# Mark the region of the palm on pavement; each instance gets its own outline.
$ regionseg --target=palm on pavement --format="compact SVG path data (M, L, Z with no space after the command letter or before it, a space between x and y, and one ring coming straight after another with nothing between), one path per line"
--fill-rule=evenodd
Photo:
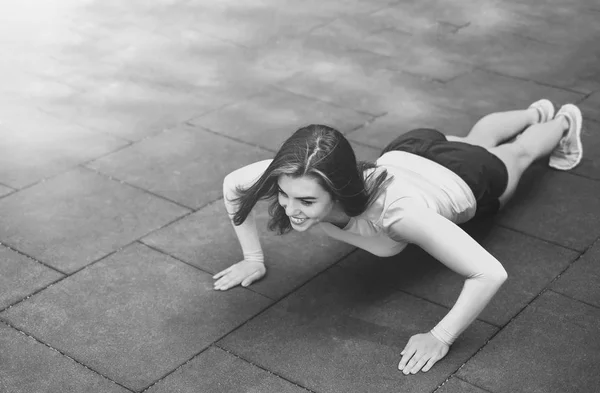
M241 284L244 288L262 277L266 274L266 268L264 263L260 262L243 260L220 272L213 276L213 279L218 280L214 284L214 290L227 290L233 287Z

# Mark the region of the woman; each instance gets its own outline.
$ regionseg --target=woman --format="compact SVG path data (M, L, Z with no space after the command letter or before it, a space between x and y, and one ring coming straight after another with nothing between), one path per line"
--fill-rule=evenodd
M258 200L271 199L269 229L284 233L291 230L303 231L318 227L331 237L351 244L379 256L391 256L400 252L410 243L417 245L454 271L466 277L464 286L455 304L448 313L431 331L411 337L401 354L399 369L406 374L427 371L448 352L450 345L477 317L506 279L506 272L500 263L457 225L476 217L492 214L504 206L513 194L522 174L535 160L550 155L549 166L559 170L573 169L582 158L581 134L582 118L580 110L573 104L563 105L555 117L553 103L543 98L524 110L489 114L478 121L466 137L446 137L434 129L417 129L400 136L385 148L376 163L357 162L350 144L341 133L329 127L313 125L299 129L282 146L274 158L246 166L229 174L224 181L225 204L244 254L244 260L215 275L214 289L225 290L237 285L247 286L265 275L266 269L252 211Z

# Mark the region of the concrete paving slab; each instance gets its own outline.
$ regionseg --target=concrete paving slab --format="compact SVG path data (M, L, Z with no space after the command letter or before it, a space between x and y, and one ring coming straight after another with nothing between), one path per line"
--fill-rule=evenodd
M202 32L221 39L234 42L247 47L254 47L270 44L284 38L294 37L308 32L318 26L329 22L337 16L352 13L369 13L382 8L394 2L393 0L379 0L366 2L358 0L346 1L333 1L323 2L316 0L312 0L300 3L286 0L267 0L248 2L226 1L212 1L194 0L185 2L182 6L176 8L173 12L184 14L190 13L195 15L196 28ZM179 19L179 15L172 15L173 18Z
M305 33L317 26L330 20L331 16L321 14L304 6L294 6L294 2L285 2L286 4L276 1L256 1L248 2L226 1L195 1L187 1L179 7L172 7L171 18L176 20L180 18L177 14L185 14L189 13L195 15L195 23L199 31L220 39L233 42L248 47L254 47L271 43L282 37L288 37Z
M352 75L371 74L397 69L397 59L360 49L350 44L353 38L345 37L335 37L331 35L311 35L289 38L283 38L272 44L253 49L255 53L255 64L257 68L262 69L265 74L279 76L282 83L287 79L295 75L304 73L311 74L315 73L325 78L336 78L340 75ZM347 78L338 79L346 86L354 86L357 81Z
M437 82L426 80L418 76L393 71L387 68L365 69L359 64L346 61L342 64L336 64L313 68L299 73L277 84L281 88L292 92L374 115L382 115L396 110L399 104L406 101L427 102L442 90L443 84ZM370 55L371 59L376 55Z
M189 212L186 208L174 204L86 169L78 168L4 198L0 199L0 215L2 219L0 226L0 241L63 272L72 272L102 257Z
M551 288L555 291L596 306L600 307L600 287L598 284L600 281L600 243L598 240L594 245L583 254L581 258L574 263L554 284Z
M571 171L571 172L596 180L600 180L600 121L595 121L589 118L584 117L582 130L581 134L583 150L583 157L579 165ZM587 109L580 106L580 107L585 114Z
M3 142L0 148L0 182L17 189L33 184L45 178L61 173L74 166L109 153L127 145L128 141L96 132L59 120L36 109L23 106L13 107L0 109L0 136Z
M480 242L482 246L498 259L507 271L509 278L478 318L496 326L503 326L529 303L578 256L576 252L554 245L502 228L494 227ZM398 255L388 258L379 258L362 251L354 253L342 261L339 266L350 269L358 275L383 282L422 298L449 308L453 306L461 291L464 283L464 278L452 271L417 247L410 247Z
M470 71L472 66L464 62L456 61L455 56L446 53L443 48L430 45L416 45L414 35L402 30L403 26L387 27L376 14L354 15L350 17L341 17L326 25L315 29L307 36L307 40L329 41L331 45L358 50L362 50L394 58L385 67L397 71L402 71L439 81L447 81L457 76ZM379 13L387 15L384 10Z
M413 129L420 128L433 128L439 130L448 135L454 135L463 136L467 134L478 119L474 116L470 116L465 113L437 106L433 104L424 102L408 101L399 102L395 111L376 118L362 127L348 134L349 139L377 147L381 149L397 137Z
M150 393L169 393L173 392L186 393L208 392L213 393L229 393L233 392L240 393L268 392L287 393L304 393L308 391L276 376L220 349L215 347L210 347L204 352L146 391Z
M600 183L568 173L551 170L542 164L533 166L524 175L520 184L513 198L498 217L498 221L503 225L567 247L582 251L592 244L600 234L600 229L597 224L600 220Z
M453 377L448 381L441 387L434 392L438 393L489 393L488 391L484 390L455 377Z
M394 6L370 15L391 28L397 28L412 34L416 46L436 48L451 60L494 71L507 75L588 93L598 89L600 81L595 66L600 54L594 47L591 41L597 34L595 13L577 3L567 6L561 0L560 4L484 1L474 5L460 1L444 2L443 8L431 2L400 2Z
M491 0L485 0L472 4L457 0L452 0L442 3L432 0L424 1L404 1L398 2L387 8L377 11L369 16L378 19L385 27L400 29L415 36L433 33L439 36L446 34L454 34L462 28L475 24L491 25L495 26L498 20L502 20L507 11L498 2Z
M578 105L583 113L584 118L590 118L597 121L600 121L600 91L591 94L582 101L578 103Z
M535 301L458 372L459 378L496 393L520 391L525 393L584 392L596 390L600 380L597 367L600 361L600 344L597 339L598 327L600 320L600 310L565 297L549 290Z
M96 373L27 336L0 322L0 391L8 393L33 393L56 392L91 393L125 393L129 391L106 378Z
M256 221L268 271L265 278L251 286L252 290L275 299L280 298L336 262L355 248L331 239L318 231L303 233L292 232L281 236L267 230L268 213L265 203L256 206ZM232 225L227 216L222 200L219 200L192 214L142 239L143 243L156 248L212 274L215 274L242 260L243 256Z
M276 151L287 138L299 128L311 124L323 124L333 126L342 132L347 132L361 125L370 120L371 116L348 109L328 104L314 99L303 97L280 90L273 90L267 94L254 97L246 101L231 105L191 120L191 124L207 128L218 133L231 136L247 142L259 145Z
M554 44L561 47L566 47L572 45L578 45L583 38L600 35L600 27L594 22L596 17L593 7L598 5L596 1L590 0L574 1L576 0L542 1L537 0L525 3L512 0L497 2L499 9L504 9L505 17L495 27L506 33L510 33L534 40Z
M399 292L346 270L334 267L220 341L218 345L253 363L266 368L287 379L316 392L387 392L392 391L415 392L432 391L475 352L494 331L493 327L477 320L456 343L446 358L426 373L406 376L397 369L401 351L411 335L430 330L448 310L417 298Z
M65 276L23 255L3 246L0 246L0 309L3 309L16 302L41 289Z
M575 102L584 96L580 93L576 93L535 83L530 81L525 81L482 70L477 70L471 73L460 76L447 83L445 91L433 101L442 106L463 111L480 117L493 112L527 108L533 102L542 98L546 98L560 105L569 102Z
M200 94L193 95L185 92L179 92L170 88L156 85L151 82L141 80L132 81L130 77L126 76L122 78L112 78L112 82L84 92L77 93L46 106L42 109L64 120L92 129L112 134L131 141L136 141L177 125L200 114L217 108L225 103Z
M78 360L94 370L134 390L141 390L191 358L219 338L267 306L270 301L243 288L222 293L212 290L212 280L209 275L140 244L135 244L66 279L31 298L5 311L1 316L12 324Z
M438 112L440 107L444 110L454 110L467 113L474 120L492 112L526 108L533 102L545 96L559 103L576 101L583 97L583 93L576 93L531 82L517 79L482 70L477 70L460 76L444 84L420 79L415 76L384 70L368 74L350 69L341 72L337 69L335 75L325 71L313 70L309 72L300 73L278 84L286 90L376 115L391 113L397 113L402 116L402 105L409 105L411 109L419 108L417 113ZM352 85L348 85L348 80L352 80Z
M207 109L226 103L236 102L263 90L269 83L273 83L289 75L268 67L263 67L254 51L243 47L208 36L197 29L201 27L195 19L192 23L183 25L178 21L149 30L128 28L115 38L110 27L105 27L100 33L103 40L114 40L117 47L126 45L102 61L113 66L114 76L118 78L131 79L145 86L167 88L173 93L186 93L197 96L196 101L203 97L202 103ZM153 17L164 24L163 15L156 13Z
M223 179L228 173L245 165L273 157L271 153L256 147L243 144L208 132L196 127L180 126L142 141L130 147L92 162L87 166L96 170L194 209L198 208L222 196Z

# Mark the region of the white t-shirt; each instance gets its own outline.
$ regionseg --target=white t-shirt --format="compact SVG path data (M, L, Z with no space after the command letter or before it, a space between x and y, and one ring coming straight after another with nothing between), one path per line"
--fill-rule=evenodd
M391 151L380 157L376 163L378 167L376 171L383 169L393 178L387 187L369 207L361 215L351 218L343 230L327 222L319 224L327 235L365 250L375 255L385 257L397 254L409 244L389 230L392 224L402 219L404 210L416 205L429 208L455 223L464 223L474 216L476 209L476 200L469 186L454 172L430 160L407 152Z

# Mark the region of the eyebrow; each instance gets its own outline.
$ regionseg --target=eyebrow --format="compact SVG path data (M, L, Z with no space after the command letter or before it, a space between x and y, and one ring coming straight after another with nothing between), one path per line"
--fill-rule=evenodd
M317 200L318 198L312 196L309 196L305 197L299 197L295 199L304 200ZM287 195L288 194L284 192L279 185L277 186L278 190Z

